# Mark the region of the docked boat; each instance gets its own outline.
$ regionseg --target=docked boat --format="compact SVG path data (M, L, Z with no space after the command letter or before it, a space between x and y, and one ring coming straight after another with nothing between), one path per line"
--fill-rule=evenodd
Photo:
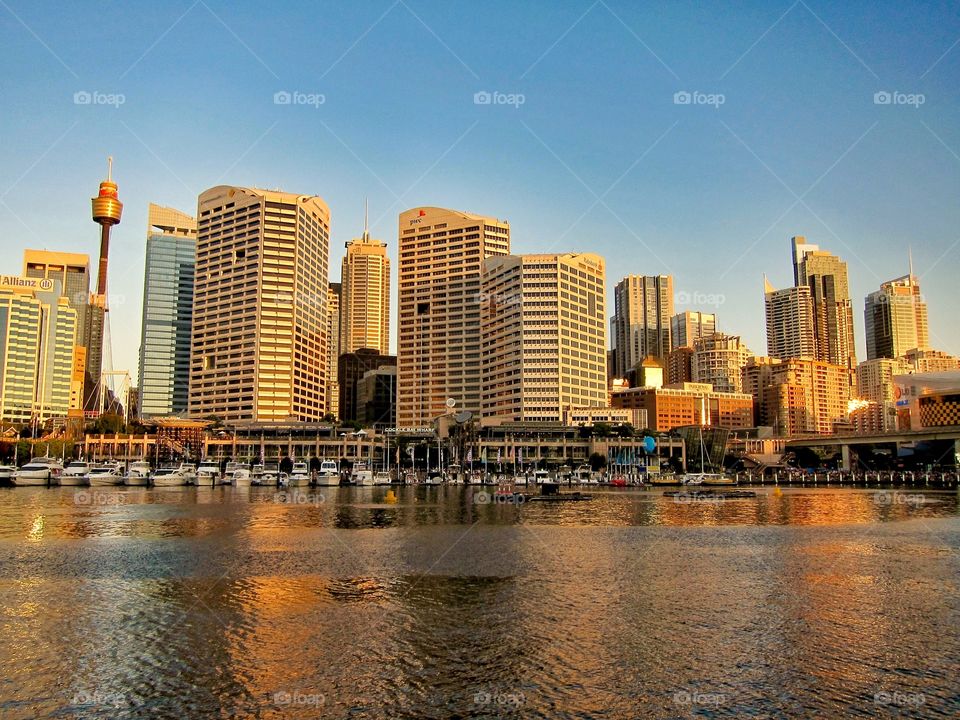
M429 485L439 485L443 484L444 479L442 475L438 472L434 472L433 474L429 474L424 482Z
M319 486L338 486L340 483L340 476L338 466L336 461L328 460L323 460L315 482Z
M177 466L169 466L157 469L151 476L151 483L156 487L184 486L194 483L196 475L194 467L188 463L182 463Z
M391 485L393 481L389 472L385 471L379 471L374 474L373 481L373 485Z
M545 470L536 470L533 477L535 485L541 485L552 482L549 472Z
M279 467L279 463L273 462L269 463L265 463L263 467L263 471L261 479L261 483L266 486L277 486L281 485L281 473ZM284 477L287 474L283 473Z
M201 462L196 471L196 484L199 486L212 486L218 484L220 476L220 468L219 463L215 460L206 459Z
M250 485L262 485L263 483L264 468L263 464L253 464L250 475Z
M113 486L123 484L123 475L120 463L103 463L90 468L87 477L91 486Z
M252 484L253 477L250 469L242 467L238 467L232 474L230 478L230 484L236 487L248 487Z
M90 484L87 476L92 468L91 463L81 460L77 460L69 463L61 474L60 481L61 486L85 486Z
M359 462L354 465L352 473L353 484L360 486L369 486L374 484L374 476L373 472L367 464Z
M44 486L58 484L60 475L63 469L62 463L57 458L43 457L38 457L32 459L18 470L13 473L11 479L14 485L21 486Z
M7 485L12 484L12 476L16 469L14 466L6 465L0 465L0 485Z
M123 482L129 486L145 486L149 484L151 468L149 462L142 460L131 462Z
M300 487L310 485L310 472L308 463L303 461L293 463L288 481L289 487Z

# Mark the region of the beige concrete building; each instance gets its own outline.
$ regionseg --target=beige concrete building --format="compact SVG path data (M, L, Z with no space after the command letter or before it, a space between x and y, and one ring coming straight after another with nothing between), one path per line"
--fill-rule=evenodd
M779 359L798 358L816 358L816 351L813 306L809 287L805 285L777 290L765 279L765 303L767 346L768 355Z
M744 370L745 389L749 388L760 411L757 424L772 426L776 435L786 437L805 434L831 434L836 423L847 423L855 372L845 367L808 359L792 358L780 361L768 358L752 358Z
M342 261L340 313L340 354L354 352L361 348L371 348L385 355L389 353L390 275L390 265L386 244L370 237L369 230L365 227L362 237L346 244L346 254Z
M871 293L866 297L864 314L866 337L867 359L903 357L909 350L916 348L925 349L929 347L929 336L926 304L923 299L917 277L911 273L905 276L883 283L878 291Z
M913 348L905 353L903 358L908 364L913 372L920 373L933 373L960 370L960 358L941 351L928 348Z
M193 316L189 414L194 417L218 416L229 422L241 421L320 420L326 412L327 322L330 210L320 197L220 185L204 192L199 196L197 258Z
M590 426L600 423L615 425L631 424L637 430L648 428L647 414L645 409L637 408L591 407L569 407L564 410L563 424L567 426Z
M482 395L481 410L484 423L503 422L561 422L566 406L603 406L607 405L606 358L605 265L602 257L590 253L569 253L494 257L483 262L482 301L480 310Z
M620 408L634 408L646 410L649 429L660 432L665 432L677 427L696 425L741 429L753 427L753 397L742 393L716 392L709 383L681 383L675 386L658 388L646 387L635 387L613 395L613 406Z
M614 293L615 307L610 323L614 354L614 372L616 377L623 377L647 357L651 355L665 362L671 347L671 319L674 314L673 278L669 275L651 276L629 275L616 284Z
M670 323L671 332L670 337L671 350L683 347L694 348L695 340L714 334L717 330L715 314L696 311L686 311L672 316Z
M464 212L434 207L419 207L402 212L399 217L399 296L397 422L403 427L422 427L449 410L445 401L453 399L458 410L481 411L481 338L480 334L481 264L487 257L507 255L510 250L510 227L508 222Z
M875 427L881 431L896 430L895 384L894 376L907 374L914 371L912 367L905 359L877 358L859 363L857 370L858 399L863 401L852 406L856 414L851 413L851 420L858 431L866 431Z
M695 340L691 362L691 373L693 383L710 383L716 391L738 393L743 392L742 370L752 355L751 351L742 343L739 336L732 336L721 333L714 333Z
M326 395L326 402L327 412L335 415L339 412L340 400L340 389L338 379L338 363L342 345L341 330L341 308L342 284L330 282L328 286L327 331Z

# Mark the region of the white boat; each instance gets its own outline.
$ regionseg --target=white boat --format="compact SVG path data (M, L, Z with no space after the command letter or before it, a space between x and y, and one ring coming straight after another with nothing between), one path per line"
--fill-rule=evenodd
M389 472L385 471L379 471L374 474L373 481L373 485L391 485L393 481Z
M264 468L263 464L253 464L250 475L250 485L262 485L263 483Z
M513 480L513 484L518 485L528 485L528 476L521 474L515 476Z
M270 463L266 463L263 467L263 471L261 479L261 483L266 486L277 486L281 484L281 473L279 467L279 463L274 462Z
M308 463L304 462L295 462L292 466L288 481L289 487L295 487L306 486L310 484L310 472Z
M69 463L61 474L60 481L61 486L85 486L90 484L87 476L92 468L91 463L81 460L77 460Z
M552 482L549 472L545 470L535 470L533 478L535 484L540 485L547 483Z
M443 484L444 478L438 471L434 471L428 474L424 482L429 485L439 485Z
M201 462L196 471L196 484L199 486L212 486L218 484L220 476L220 468L219 463L215 460L206 459Z
M591 472L589 465L580 465L574 472L572 478L572 482L578 484L590 484Z
M232 484L233 477L237 470L246 467L242 464L235 461L228 461L226 465L220 481L223 484L228 485Z
M0 482L8 483L11 481L13 473L17 470L14 466L4 465L0 465Z
M120 463L105 463L91 467L87 476L90 486L108 486L121 485L123 482L123 474L121 468Z
M149 480L151 469L149 462L142 460L131 462L124 480L125 484L131 486L145 486L149 484Z
M317 486L338 486L340 483L340 475L337 462L332 460L323 460L320 467L316 480Z
M18 486L44 486L58 483L63 467L59 459L47 457L38 457L33 459L12 474L11 481Z
M184 486L193 483L196 477L194 467L188 463L183 463L178 466L171 466L160 468L153 472L151 476L151 483L156 487Z
M238 467L231 476L231 484L236 487L249 487L252 483L253 478L251 472L248 468Z
M366 462L358 462L354 464L352 471L352 483L359 486L369 486L374 484L374 478L373 471Z

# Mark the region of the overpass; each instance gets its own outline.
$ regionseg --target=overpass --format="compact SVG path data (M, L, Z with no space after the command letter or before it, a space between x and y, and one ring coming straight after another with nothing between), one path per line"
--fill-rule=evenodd
M937 464L954 469L958 467L960 456L960 426L952 426L871 434L845 435L814 435L790 439L786 443L785 452L812 451L824 457L840 453L841 458L840 469L849 470L859 469L868 464L867 457L888 456L893 460L900 459L910 465L924 465Z

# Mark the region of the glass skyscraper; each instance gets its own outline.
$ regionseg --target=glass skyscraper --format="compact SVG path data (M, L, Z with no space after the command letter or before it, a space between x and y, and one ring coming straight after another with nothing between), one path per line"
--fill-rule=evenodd
M195 276L197 227L195 218L173 209L150 204L148 219L139 375L139 410L141 417L182 413L187 410L189 393L192 310Z

